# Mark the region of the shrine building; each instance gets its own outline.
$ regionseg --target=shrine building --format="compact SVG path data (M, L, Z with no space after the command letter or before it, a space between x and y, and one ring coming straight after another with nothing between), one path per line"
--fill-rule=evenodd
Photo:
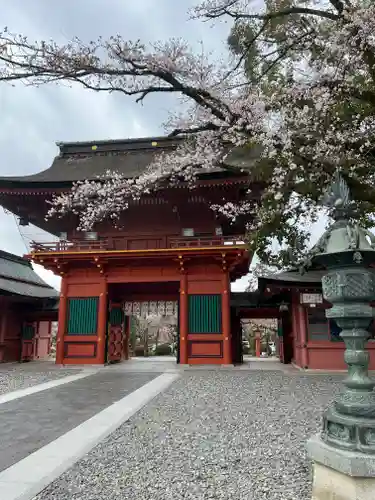
M279 317L278 341L279 345L280 361L284 363L291 363L301 369L324 370L347 370L344 358L345 344L339 334L341 330L333 319L326 319L325 310L332 306L323 299L321 281L323 274L323 270L313 269L303 274L295 270L267 276L259 279L259 283L257 295L262 298L257 303L257 314L264 318L266 313L271 317ZM367 344L370 359L369 370L375 370L375 359L374 322L369 327L369 340ZM274 310L262 311L263 304L273 304ZM245 313L249 315L250 308Z
M194 190L183 184L159 190L136 201L129 200L129 208L122 214L118 229L109 221L102 222L89 232L77 232L78 219L73 213L61 219L45 219L53 195L69 190L75 181L97 178L108 170L121 172L126 178L135 178L145 171L155 154L161 151L172 151L181 139L157 138L58 144L60 151L50 168L34 175L0 178L0 204L17 216L21 225L33 224L57 237L53 242L34 242L29 258L62 277L59 311L56 362L60 364L99 364L128 358L129 317L140 312L167 314L178 310L179 336L178 362L186 364L231 364L241 342L240 329L231 332L230 283L248 273L251 256L244 241L246 219L240 218L233 224L212 212L210 205L227 201L236 202L248 196L249 180L246 173L235 173L216 167L200 175ZM261 186L252 184L252 194L255 204L261 195Z
M29 260L0 250L0 362L28 361L47 357L51 351L52 330L53 324L57 320L58 292L42 280L33 269Z

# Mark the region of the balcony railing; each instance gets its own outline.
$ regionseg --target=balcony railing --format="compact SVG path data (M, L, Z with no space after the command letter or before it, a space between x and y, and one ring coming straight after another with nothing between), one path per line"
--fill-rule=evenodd
M59 252L64 252L104 251L116 250L112 239L106 238L95 240L73 239L70 241L60 241L39 243L34 241L31 242L31 250L36 253ZM145 250L161 250L171 248L185 248L229 246L238 245L245 245L243 236L206 236L202 237L183 237L167 239L166 245L151 246L147 245L147 248L136 248L140 251ZM120 250L127 250L126 239L124 237L124 245Z
M170 247L173 248L196 247L201 247L235 245L244 244L243 236L207 236L203 237L189 237L191 238L183 237L170 239Z
M34 252L53 252L76 251L105 250L109 250L108 239L102 239L100 240L95 240L91 241L85 240L60 241L54 242L48 242L40 243L33 241L31 243L31 250Z

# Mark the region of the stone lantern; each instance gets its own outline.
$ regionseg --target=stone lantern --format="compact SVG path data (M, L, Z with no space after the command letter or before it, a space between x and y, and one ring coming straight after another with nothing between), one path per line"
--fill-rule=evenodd
M323 296L333 306L325 311L327 318L334 319L342 330L340 334L345 343L346 348L344 358L348 368L348 375L344 382L344 388L332 405L324 412L322 432L308 441L307 448L314 466L313 500L375 500L375 394L374 390L375 382L368 375L369 355L366 349L366 344L369 338L368 328L373 317L373 310L370 304L375 298L375 273L368 267L375 262L375 237L368 231L360 227L354 222L348 187L337 172L329 202L332 209L334 221L312 250L307 266L314 264L322 267L327 272L322 279Z

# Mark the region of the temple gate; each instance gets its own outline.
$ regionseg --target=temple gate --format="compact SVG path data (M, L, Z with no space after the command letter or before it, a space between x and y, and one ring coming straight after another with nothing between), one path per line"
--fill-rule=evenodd
M233 356L230 304L230 283L247 273L251 257L244 239L245 227L251 216L242 216L234 223L212 210L210 206L225 202L234 203L251 198L256 205L263 189L261 184L251 183L246 172L233 173L214 166L200 175L193 189L186 183L161 187L159 191L147 194L136 200L126 200L130 205L121 216L115 228L110 220L105 220L86 233L77 232L78 220L72 213L61 219L44 219L53 195L69 190L73 182L86 179L95 180L109 168L119 171L127 178L135 178L145 170L156 154L173 150L183 139L165 137L126 140L59 144L60 152L49 169L33 176L0 179L0 202L5 208L18 216L24 226L30 222L55 236L55 241L33 243L29 258L62 277L56 362L60 364L98 364L122 360L128 357L124 344L129 326L127 311L134 308L165 308L178 306L179 324L179 362L193 364L231 364ZM124 311L119 307L125 303Z

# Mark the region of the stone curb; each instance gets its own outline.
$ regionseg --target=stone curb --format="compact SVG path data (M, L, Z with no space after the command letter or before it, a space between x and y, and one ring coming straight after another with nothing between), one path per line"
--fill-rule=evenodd
M65 377L55 380L53 380L22 389L11 391L0 396L0 404L6 403L20 398L56 387L82 379L94 374L98 372L95 370L83 370L83 372L78 374L73 375L69 375Z

